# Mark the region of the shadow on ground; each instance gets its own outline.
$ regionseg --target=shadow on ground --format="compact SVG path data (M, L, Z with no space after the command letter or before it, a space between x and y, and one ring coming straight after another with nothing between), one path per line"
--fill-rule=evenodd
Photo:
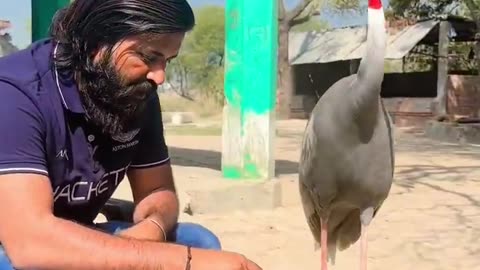
M207 168L216 170L221 171L221 153L217 151L207 150L193 149L174 147L169 147L169 150L173 165L181 166L198 167ZM285 160L276 160L275 169L275 175L293 174L298 172L298 162L296 162Z
M396 142L395 149L397 153L404 152L408 152L421 154L422 153L426 153L434 155L451 154L468 158L480 158L480 147L476 147L471 145L465 145L449 143L433 140L428 138L423 134L401 134L400 136L396 136L395 141Z
M460 184L463 182L480 182L480 179L471 176L471 173L480 170L480 166L451 166L429 165L407 165L403 166L396 166L395 180L395 184L408 190L413 189L417 185L421 185L428 186L442 192L441 188L436 187L434 183L451 182ZM448 190L444 190L445 192L449 192ZM466 198L470 201L473 200Z
M413 193L415 188L421 187L428 192L428 190L444 194L445 199L441 199L433 203L431 208L422 208L425 214L432 213L441 208L445 208L449 209L451 217L456 220L457 228L469 229L471 234L475 235L475 239L480 236L480 230L474 228L474 224L478 222L479 214L477 210L480 205L480 198L476 193L476 191L466 187L477 187L480 182L480 168L477 166L451 166L429 165L410 165L406 166L396 166L395 184L403 189L399 192L395 192L399 195ZM468 252L480 252L478 247ZM453 195L459 199L451 199ZM409 205L410 201L405 204Z

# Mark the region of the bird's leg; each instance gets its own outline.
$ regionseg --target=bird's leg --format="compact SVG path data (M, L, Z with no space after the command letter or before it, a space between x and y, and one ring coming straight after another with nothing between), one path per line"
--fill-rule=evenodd
M328 218L321 217L320 219L321 225L321 270L327 270L328 268L327 262L328 258L328 248L327 243L328 243L327 239L328 231Z
M368 225L361 224L361 230L360 249L360 270L367 270L367 256L368 238L367 240Z
M360 270L367 270L367 254L368 240L367 236L368 232L368 226L370 223L373 217L374 210L371 207L366 209L362 212L360 216L361 222L361 226L360 247Z

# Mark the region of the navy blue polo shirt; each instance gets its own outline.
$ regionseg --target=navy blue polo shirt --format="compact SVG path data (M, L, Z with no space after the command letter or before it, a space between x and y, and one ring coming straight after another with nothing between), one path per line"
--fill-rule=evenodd
M85 114L75 82L58 75L58 81L53 63L54 43L49 40L42 40L21 51L0 58L0 174L21 173L41 174L49 177L53 191L54 207L54 214L58 217L69 219L82 223L91 224L101 208L111 196L129 169L159 166L169 162L168 150L164 139L161 112L158 95L152 95L142 118L141 129L133 131L123 138L111 138L102 134L99 130L86 120Z

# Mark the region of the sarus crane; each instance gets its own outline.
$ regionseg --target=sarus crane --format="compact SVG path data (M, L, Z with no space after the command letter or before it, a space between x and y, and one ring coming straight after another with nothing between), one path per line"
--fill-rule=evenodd
M384 74L384 62L387 38L385 23L385 17L381 0L369 0L366 51L361 60L357 74L344 77L331 86L320 98L314 108L308 121L303 138L299 167L299 189L306 218L316 243L315 249L321 248L321 270L327 270L327 263L330 258L334 265L336 250L345 250L360 239L360 270L367 270L367 228L388 196L392 184L394 171L394 161L393 124L384 106L380 95Z

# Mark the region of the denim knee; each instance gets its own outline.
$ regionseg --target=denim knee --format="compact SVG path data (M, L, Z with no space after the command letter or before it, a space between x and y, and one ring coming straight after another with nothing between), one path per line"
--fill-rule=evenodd
M3 247L1 245L0 247L0 270L14 270L14 269Z

